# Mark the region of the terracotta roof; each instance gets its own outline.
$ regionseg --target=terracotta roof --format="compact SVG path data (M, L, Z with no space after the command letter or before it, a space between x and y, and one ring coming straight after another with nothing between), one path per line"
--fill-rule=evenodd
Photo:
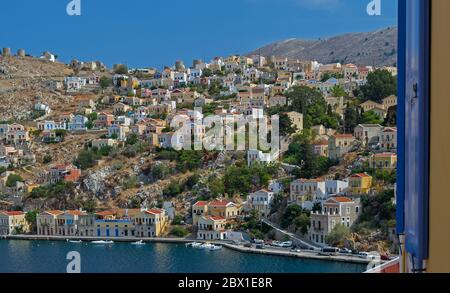
M297 181L301 183L316 183L323 182L325 181L319 178L315 178L317 179L298 179Z
M213 201L208 204L211 206L226 206L232 202L226 200L222 200L220 201Z
M204 206L208 204L208 202L206 201L200 201L196 202L193 206Z
M45 213L56 216L59 215L64 214L64 212L60 210L49 210L51 211L47 211L43 212Z
M69 210L64 213L72 215L76 216L85 215L86 215L86 212L77 210Z
M322 141L318 141L312 144L316 146L320 146L327 145L328 147L328 141L326 140L320 140Z
M359 174L354 174L350 177L372 177L368 175L369 174L363 173L357 173Z
M0 214L3 214L9 216L17 216L22 215L25 213L21 211L0 211Z
M397 154L393 153L379 153L377 154L372 155L375 157L382 157L391 156L395 156L396 158Z
M342 203L349 202L353 202L353 200L349 198L345 197L331 197L333 198L329 198L331 199L338 202Z
M115 212L111 210L106 210L108 211L103 211L95 213L95 215L101 216L105 216L114 215L115 213Z
M145 213L150 214L162 214L163 212L162 210L156 209L152 209L150 210L146 210Z

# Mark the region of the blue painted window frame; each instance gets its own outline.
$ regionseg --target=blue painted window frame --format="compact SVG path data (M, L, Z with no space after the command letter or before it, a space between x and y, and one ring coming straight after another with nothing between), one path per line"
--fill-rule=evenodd
M429 217L429 146L430 140L429 135L430 71L430 0L399 0L399 43L398 64L399 70L398 95L399 99L398 116L398 152L397 211L397 230L399 234L405 234L406 244L406 250L413 258L415 269L421 269L423 260L428 259ZM419 59L412 59L419 64L417 77L418 83L416 99L411 99L411 84L406 80L411 77L407 75L409 62L408 57L408 34L417 36L420 44L419 49ZM413 107L408 108L408 103L417 103L418 110L417 123L418 127L412 132L418 136L415 141L408 137L406 127L412 123L406 120L408 116L407 111ZM419 31L411 32L408 23L413 17L418 23ZM416 164L417 172L412 171L411 168L405 168L410 165L406 158L417 158ZM419 5L416 16L409 8L415 2ZM417 149L411 148L407 149L408 141L416 143ZM409 192L408 186L413 186L413 192ZM417 153L407 153L414 149Z

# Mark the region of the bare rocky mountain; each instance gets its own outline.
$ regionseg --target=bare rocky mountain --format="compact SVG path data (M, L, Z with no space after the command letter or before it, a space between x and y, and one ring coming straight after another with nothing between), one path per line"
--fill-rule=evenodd
M259 54L266 56L285 56L289 58L294 58L302 60L316 60L322 63L332 63L336 62L345 63L351 63L359 65L391 66L396 64L397 50L397 27L390 27L372 32L356 33L351 33L324 39L312 40L290 39L274 43L256 50L247 55Z
M54 81L62 81L66 75L74 74L72 70L62 63L56 63L30 57L14 57L0 57L0 121L18 121L31 119L34 105L37 102L42 102L54 109L55 107L69 102L72 98L50 88L49 82Z

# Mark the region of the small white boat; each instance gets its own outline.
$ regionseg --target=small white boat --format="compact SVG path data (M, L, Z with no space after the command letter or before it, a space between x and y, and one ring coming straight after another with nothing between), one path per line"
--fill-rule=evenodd
M147 244L142 240L141 240L131 243L132 245L141 246Z
M113 241L107 241L102 240L98 241L93 241L90 243L95 244L112 244L115 242Z
M82 243L82 240L69 240L69 243Z
M213 246L208 249L212 251L221 250L222 248L222 246L220 245L211 245Z
M222 246L218 245L216 245L209 243L204 243L197 247L197 248L207 250L213 251L222 249Z
M203 243L195 242L190 242L192 243L187 243L186 246L195 248L199 248L202 244Z

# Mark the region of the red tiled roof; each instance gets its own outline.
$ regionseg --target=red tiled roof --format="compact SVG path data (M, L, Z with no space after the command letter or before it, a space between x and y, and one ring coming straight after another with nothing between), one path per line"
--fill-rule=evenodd
M59 210L52 210L48 211L45 211L45 213L53 215L60 215L64 213L63 211Z
M372 156L377 157L393 156L395 157L398 155L394 153L378 153L380 154L375 154Z
M357 173L359 174L354 174L350 177L372 177L368 175L369 174L361 173Z
M210 206L226 206L232 202L226 200L222 200L220 201L214 201L209 203Z
M206 201L200 201L196 202L193 206L204 206L208 204L208 202Z
M349 198L345 197L333 197L330 199L332 199L336 201L341 203L348 202L352 202L354 201Z
M156 209L153 209L145 211L145 213L150 214L161 214L163 213L162 210Z
M22 215L25 213L21 211L0 211L0 214L3 214L9 216L17 216Z
M328 147L328 141L326 140L320 140L322 141L318 141L313 144L316 146L320 146L327 145Z
M108 211L103 211L95 213L95 215L101 216L105 216L114 215L115 213L115 212L111 210L106 210Z
M85 215L86 213L82 211L76 210L69 210L67 211L66 212L66 213L72 215L76 216Z

